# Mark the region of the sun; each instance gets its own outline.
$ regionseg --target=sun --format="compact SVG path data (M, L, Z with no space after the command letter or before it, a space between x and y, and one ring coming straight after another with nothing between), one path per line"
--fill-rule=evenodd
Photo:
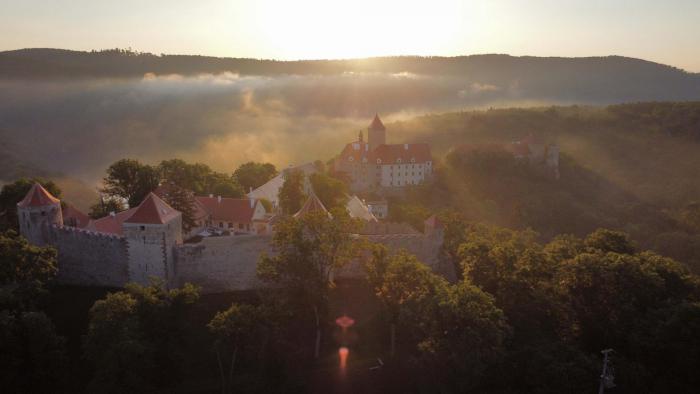
M473 21L465 20L464 2L455 0L433 2L358 0L352 1L300 0L298 1L262 2L257 5L255 15L265 45L283 59L297 59L351 58L393 55L428 54L442 54L452 52L459 43L458 32Z

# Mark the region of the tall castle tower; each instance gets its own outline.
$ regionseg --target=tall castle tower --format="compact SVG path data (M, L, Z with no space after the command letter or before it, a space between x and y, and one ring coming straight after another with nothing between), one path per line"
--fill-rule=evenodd
M35 183L22 201L17 204L20 229L20 234L23 236L32 244L40 246L46 245L50 240L50 230L52 225L63 226L63 218L60 200L55 197L44 188L39 183Z
M370 152L379 146L386 144L386 129L379 117L376 113L372 122L368 128L368 141Z
M138 207L135 211L122 225L122 231L127 240L128 246L129 265L128 269L130 281L147 284L150 277L156 277L164 279L168 287L176 285L174 261L174 247L182 242L182 214L151 192Z

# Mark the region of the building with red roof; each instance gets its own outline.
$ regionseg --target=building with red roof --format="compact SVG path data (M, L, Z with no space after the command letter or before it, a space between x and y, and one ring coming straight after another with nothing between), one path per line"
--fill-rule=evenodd
M85 228L90 223L91 219L88 215L82 212L75 207L69 204L65 204L62 210L63 220L65 226L69 226L79 228Z
M198 196L194 198L198 204L200 204L205 212L205 225L222 229L233 232L252 233L260 234L267 232L266 210L260 201L256 199L239 199L220 197L204 197Z
M368 134L368 142L364 142L361 132L357 141L347 144L336 159L334 163L335 171L346 173L352 181L350 190L357 191L364 191L383 188L394 188L420 184L430 177L432 173L432 157L429 143L386 144L386 128L376 114L367 130Z

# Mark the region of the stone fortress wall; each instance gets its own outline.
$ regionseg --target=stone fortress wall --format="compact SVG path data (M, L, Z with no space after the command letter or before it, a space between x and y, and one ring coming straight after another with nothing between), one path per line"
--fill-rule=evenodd
M87 286L122 287L128 282L147 283L151 276L162 278L172 287L179 287L189 282L201 286L203 294L256 289L265 285L256 277L256 265L262 253L273 253L270 236L244 235L205 238L194 244L173 245L171 265L162 255L167 254L165 245L153 239L142 245L143 239L132 239L68 227L53 226L48 244L55 246L59 252L59 272L57 281L62 284ZM439 235L411 234L377 235L362 236L370 241L386 245L391 251L406 250L437 272L449 278L454 277L449 268L441 265L437 255L443 238ZM364 277L361 261L354 261L336 273L335 279L358 279ZM128 252L134 250L142 252L137 259Z
M63 225L60 201L36 183L23 201L18 204L18 216L20 220L20 232L33 244L54 246L58 251L58 283L73 285L108 287L121 287L130 282L147 284L153 276L162 279L168 287L178 287L190 282L201 287L203 293L212 293L253 289L263 286L256 276L257 263L262 253L273 253L270 235L242 235L206 237L196 244L182 243L182 215L151 193L126 221L122 223L121 232L100 232ZM370 241L386 245L393 252L403 249L415 255L435 271L451 279L452 275L441 266L438 258L442 237L442 230L426 222L426 233L356 235ZM363 277L362 261L354 261L334 274L336 279Z
M59 283L74 285L113 287L123 287L129 280L127 242L125 238L120 236L90 231L71 227L54 225L50 229L48 243L57 248L59 267L57 278Z

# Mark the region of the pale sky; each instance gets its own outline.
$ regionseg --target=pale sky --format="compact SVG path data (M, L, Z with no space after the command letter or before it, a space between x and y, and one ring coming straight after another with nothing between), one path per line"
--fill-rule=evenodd
M481 1L437 0L426 1L404 0L260 0L250 1L228 0L0 0L0 50L34 47L46 47L82 50L130 47L135 50L156 53L286 59L342 58L393 55L438 55L449 56L488 53L565 57L619 55L642 58L700 73L700 0L485 0Z

